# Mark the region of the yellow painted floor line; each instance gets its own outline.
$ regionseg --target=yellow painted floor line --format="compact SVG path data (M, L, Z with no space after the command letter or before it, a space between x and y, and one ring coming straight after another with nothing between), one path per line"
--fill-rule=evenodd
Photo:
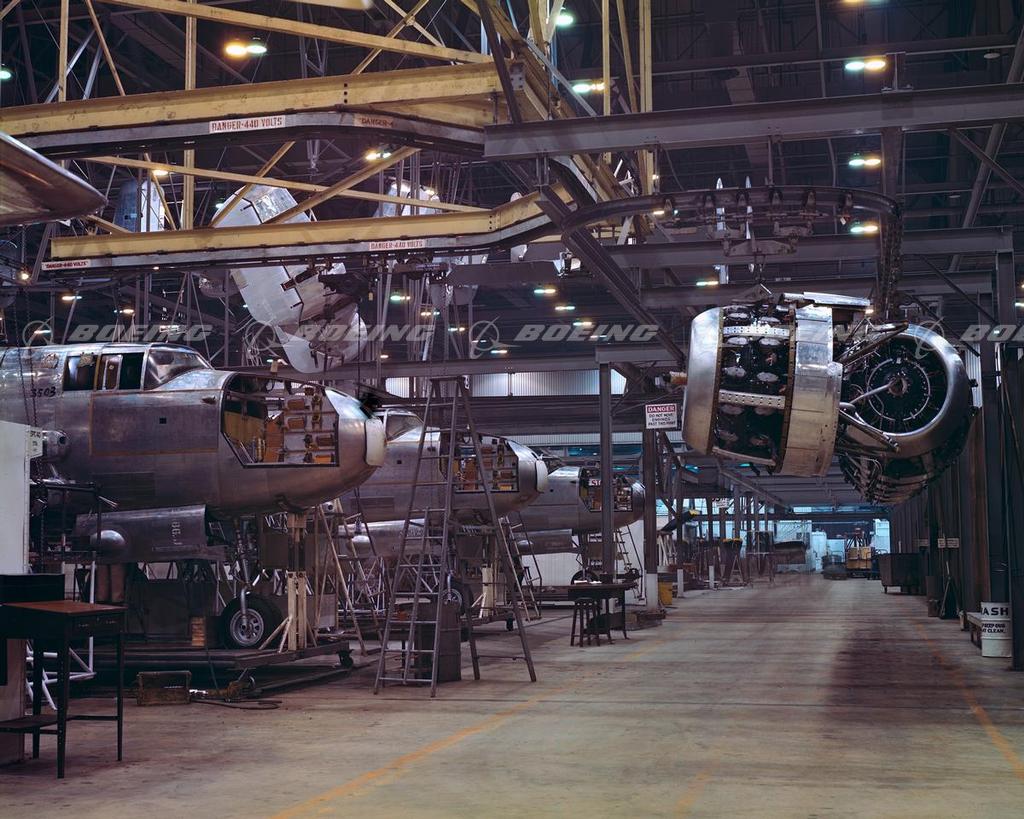
M327 813L332 810L332 803L339 799L356 795L385 781L390 775L397 774L418 762L434 754L452 747L471 737L497 728L519 713L549 698L568 691L597 671L593 671L581 675L571 683L539 694L467 727L394 759L386 764L273 815L273 819L290 819ZM623 660L630 660L644 655L663 644L665 639L655 639L648 645L623 656Z
M1003 755L1019 780L1024 781L1024 762L1009 741L994 723L985 709L979 702L956 668L950 663L938 647L928 636L926 631L920 624L916 624L917 629L944 670L950 675L972 713L989 738L994 747Z

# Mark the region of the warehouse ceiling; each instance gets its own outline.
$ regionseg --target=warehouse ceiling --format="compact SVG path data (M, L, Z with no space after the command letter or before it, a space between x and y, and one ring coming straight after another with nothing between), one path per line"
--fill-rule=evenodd
M777 0L651 0L650 98L652 111L808 101L1020 82L1024 62L1020 4L997 2ZM877 132L737 142L723 132L721 144L660 150L655 153L655 192L672 197L687 191L770 186L883 190L900 203L906 248L927 230L941 234L971 228L1006 228L1019 249L1024 215L1020 181L1024 176L1024 123L1018 118L1003 124L974 123L955 134L942 126L906 133L892 150ZM363 12L311 0L202 3L213 13L264 15L280 22L270 26L202 18L196 24L195 87L237 87L281 81L442 67L459 61L354 44L349 32L474 54L482 65L494 65L479 53L487 35L471 0L378 0ZM16 342L28 322L51 319L59 336L76 322L104 320L127 305L168 323L196 315L237 328L247 320L241 298L198 286L204 273L218 283L224 272L164 266L106 279L101 270L82 278L42 269L52 239L108 231L123 187L149 173L134 163L187 164L183 144L144 150L111 148L69 160L69 167L108 196L99 220L7 230L0 237L0 272L10 283L0 293L8 342ZM179 91L185 86L187 25L180 0L70 0L66 100L104 100L126 95ZM194 224L206 227L240 182L216 176L270 173L283 184L331 186L365 170L369 151L397 151L400 146L375 132L332 131L286 141L264 133L194 146L194 167L214 172L195 179ZM497 271L482 280L464 320L492 321L506 340L527 322L570 320L598 325L629 321L630 313L582 264L570 269L550 294L541 280L517 281ZM396 174L435 191L442 203L495 209L532 186L532 164L487 161L477 152L435 143L353 186L352 191L385 196ZM0 128L9 109L55 100L61 3L13 0L2 9L2 61L10 76L0 83ZM551 47L536 61L552 84L548 101L581 118L601 108L602 30L600 0L574 0L560 5L573 24L548 27ZM973 298L944 286L935 270L990 280L996 262L991 252L931 252L925 248L902 259L906 292L900 311L916 320L942 319L954 335L978 320ZM680 261L622 265L637 294L672 337L685 346L691 316L722 298L714 287L698 287L721 272L710 264ZM791 289L860 277L869 284L879 271L876 257L837 259L826 254L806 261L768 256L728 267L729 286L738 291L758 282ZM611 1L610 100L612 113L636 112L643 99L637 3ZM314 208L320 222L373 216L379 201L336 195ZM530 6L524 0L490 3L506 42L531 30ZM588 355L596 344L584 339L556 344L524 343L508 356ZM203 351L242 364L241 334L218 327ZM499 91L460 103L495 122L511 116ZM173 172L158 179L177 226L182 223L183 174ZM617 152L607 165L620 184L631 185L639 175L637 152ZM404 343L388 343L379 373L413 352ZM255 37L266 53L232 57L224 52L229 42L251 43ZM832 219L814 226L815 238L845 233L847 227ZM657 223L638 226L637 239L664 240ZM509 260L508 243L491 251L489 265ZM455 331L443 354L465 354ZM966 142L989 154L1001 169L995 173ZM316 36L316 26L347 32L344 37ZM855 65L883 57L882 71ZM381 292L361 310L374 316ZM886 155L883 166L858 160ZM25 269L32 272L30 287L18 279ZM615 243L615 232L605 228L602 238ZM424 99L438 91L424 81ZM63 301L72 290L83 298Z

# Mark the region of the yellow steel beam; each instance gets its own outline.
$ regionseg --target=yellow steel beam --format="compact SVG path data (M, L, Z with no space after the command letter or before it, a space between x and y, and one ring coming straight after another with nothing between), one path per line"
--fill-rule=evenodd
M254 181L246 184L232 195L216 213L210 221L210 226L214 227L241 202L243 197L250 192L257 183ZM296 144L293 140L282 145L278 149L256 173L256 177L264 179L282 157Z
M185 22L185 44L184 89L189 92L196 88L197 59L197 21L196 17L188 16ZM186 174L183 181L180 223L182 229L190 229L194 227L195 208L195 177ZM195 168L195 150L190 148L185 150L183 156L183 164L185 168ZM188 3L195 5L197 0L187 0Z
M301 111L323 110L411 102L421 106L432 101L457 102L465 98L482 98L501 90L493 63L484 64L408 69L354 76L346 75L230 86L201 88L191 91L171 91L132 95L124 98L104 97L81 101L0 108L0 129L14 136L57 133L115 127L145 127L160 123L216 120L240 117L255 117Z
M426 40L436 46L443 47L443 42L434 35L417 21L414 14L408 15L395 0L383 0L386 4L403 16L403 20L408 19L407 25L411 26L417 30Z
M420 200L341 188L334 190L322 185L268 177L262 174L251 175L201 168L191 168L152 161L110 156L96 156L86 160L106 165L145 169L151 171L165 171L181 174L186 177L200 177L240 183L249 189L257 184L307 192L320 195L330 192L330 196L321 198L316 204L334 196L339 196L367 201L392 203L401 205L420 204ZM437 210L459 212L478 212L486 209L445 202L430 202L429 207ZM345 181L353 185L369 177L362 171ZM297 210L307 211L312 206L302 202ZM378 166L369 171L369 175L379 172L382 168ZM396 151L396 159L387 161L386 165L401 160ZM355 177L359 177L355 182L348 182Z
M291 0L294 2L310 5L324 6L336 9L355 11L366 11L373 6L372 0Z
M625 66L627 91L631 109L634 113L640 109L635 85L633 77L632 52L624 0L616 0L617 13L621 44Z
M105 229L111 233L126 233L131 232L126 229L114 223L108 221L94 214L83 217L87 220Z
M470 128L481 129L489 125L507 122L507 107L495 105L493 99L466 99L458 102L449 103L436 101L423 103L401 102L376 104L364 107L370 110L417 118Z
M278 214L263 224L269 224L285 222L296 216L309 210L338 195L345 193L358 184L418 152L418 148L404 147L391 154L388 158L369 162L366 167L331 186L323 189L287 210Z
M386 36L389 38L397 37L409 24L413 22L415 17L427 4L430 0L419 0L413 8L406 12L400 22L393 27ZM351 73L356 74L360 74L382 53L382 49L376 48L371 51L356 67Z
M86 258L189 251L244 250L272 246L301 246L311 244L339 244L449 236L465 236L485 234L510 227L541 214L534 193L489 211L383 218L370 218L265 224L255 226L141 233L56 237L51 240L51 257L55 259Z
M381 50L429 59L445 61L480 63L490 59L484 55L474 52L438 46L299 21L233 10L218 6L190 4L182 0L102 0L107 3L150 11L201 19L253 30L270 31L349 45Z
M17 7L21 0L11 0L0 12L0 20L2 20L6 17L9 12L13 11L15 7Z
M69 22L69 0L60 0L59 13L58 54L58 71L57 75L58 93L57 98L58 102L64 102L67 98L67 74L68 52Z

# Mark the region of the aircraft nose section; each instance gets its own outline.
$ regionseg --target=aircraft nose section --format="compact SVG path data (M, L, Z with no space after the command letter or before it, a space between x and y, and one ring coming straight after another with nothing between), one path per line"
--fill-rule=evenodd
M367 478L378 467L384 464L386 445L384 426L380 420L367 414L361 405L354 397L329 388L326 395L338 417L338 460L341 473L346 476L351 475L347 488L357 485Z

